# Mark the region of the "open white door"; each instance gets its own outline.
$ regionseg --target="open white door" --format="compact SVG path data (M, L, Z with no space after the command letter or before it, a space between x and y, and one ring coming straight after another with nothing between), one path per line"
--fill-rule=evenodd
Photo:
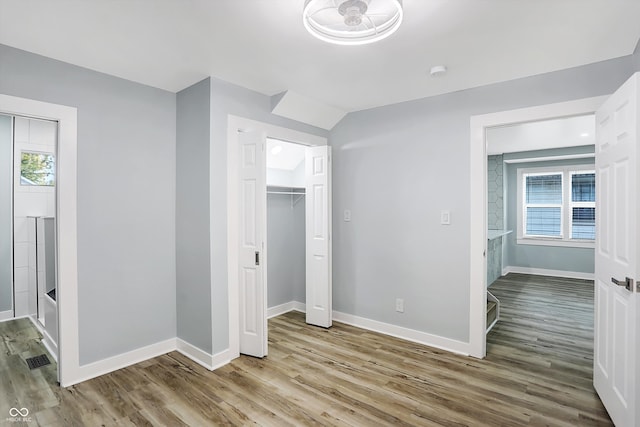
M331 188L330 146L307 147L306 158L306 298L306 323L327 328L332 325L332 289L331 266L331 202L330 198Z
M637 194L640 189L638 169L639 119L638 101L639 95L639 74L636 73L610 97L596 113L596 204L597 230L595 258L595 331L594 354L594 386L613 421L617 427L635 427L640 425L640 369L638 361L640 354L640 299L637 287L639 260L640 228L640 199Z
M258 357L264 357L267 353L267 319L266 315L267 305L266 292L264 284L264 264L263 253L266 210L265 159L264 149L265 141L264 135L258 132L241 132L239 136L239 171L240 177L239 200L240 213L239 224L239 291L240 317L239 321L240 333L239 351L243 354Z

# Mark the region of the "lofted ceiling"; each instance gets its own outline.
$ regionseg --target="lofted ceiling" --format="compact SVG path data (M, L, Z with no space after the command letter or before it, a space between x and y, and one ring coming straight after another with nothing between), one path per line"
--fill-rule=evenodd
M339 46L321 42L307 33L301 19L303 0L0 0L0 43L170 91L176 92L210 75L271 96L289 90L344 111L354 111L548 72L632 54L640 36L640 0L404 0L405 20L396 34L378 43L362 46ZM448 67L447 75L435 78L428 75L430 67L441 64Z

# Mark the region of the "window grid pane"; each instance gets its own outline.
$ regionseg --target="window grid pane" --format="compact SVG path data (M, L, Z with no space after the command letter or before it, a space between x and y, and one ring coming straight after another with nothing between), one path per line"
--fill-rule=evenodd
M574 207L572 210L572 231L571 235L573 239L584 239L595 240L595 207Z
M534 207L528 206L526 209L526 235L561 237L561 217L562 207Z
M595 202L595 173L577 173L572 175L572 202Z
M550 174L548 175L534 175L526 176L526 204L562 204L562 174Z

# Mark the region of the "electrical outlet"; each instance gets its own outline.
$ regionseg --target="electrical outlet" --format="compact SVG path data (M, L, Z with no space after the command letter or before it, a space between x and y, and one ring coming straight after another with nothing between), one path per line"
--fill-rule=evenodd
M404 300L400 298L397 298L396 301L396 311L402 313L404 312Z

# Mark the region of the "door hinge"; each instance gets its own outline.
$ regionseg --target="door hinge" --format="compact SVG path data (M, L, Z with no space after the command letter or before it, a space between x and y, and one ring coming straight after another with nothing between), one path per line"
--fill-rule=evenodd
M259 251L255 251L255 265L258 266L260 265L260 258Z

